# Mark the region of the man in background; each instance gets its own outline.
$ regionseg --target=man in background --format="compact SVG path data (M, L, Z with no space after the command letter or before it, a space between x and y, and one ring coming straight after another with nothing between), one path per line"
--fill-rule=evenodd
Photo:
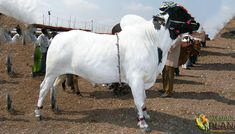
M23 44L23 39L22 32L19 25L16 27L16 33L13 37L12 39L12 43L18 43L19 42Z
M41 72L44 73L46 72L46 60L47 52L49 45L49 43L48 32L46 28L43 28L41 29L42 33L37 39L37 41L40 47L41 55L42 53L41 68Z

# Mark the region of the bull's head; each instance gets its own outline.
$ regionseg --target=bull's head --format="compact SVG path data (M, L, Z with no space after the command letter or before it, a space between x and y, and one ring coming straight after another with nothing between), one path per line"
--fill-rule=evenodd
M164 17L157 15L155 16L153 16L153 22L155 29L159 30L161 28L161 24L163 26L165 26L165 22L166 22Z
M156 22L164 22L166 28L169 29L171 39L175 40L178 36L179 35L183 33L190 33L199 29L200 24L195 21L193 17L189 14L185 8L181 6L176 4L172 4L172 6L161 8L159 9L163 12L160 13L161 18L166 19L163 21L159 21L159 15L153 17L153 21Z

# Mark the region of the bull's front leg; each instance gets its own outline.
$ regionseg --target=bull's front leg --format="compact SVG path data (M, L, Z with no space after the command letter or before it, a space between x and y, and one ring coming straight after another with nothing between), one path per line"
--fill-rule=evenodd
M131 88L132 93L136 107L138 112L138 116L137 119L138 121L137 126L142 129L144 129L144 131L149 132L151 131L148 124L146 123L145 119L150 117L147 113L145 105L146 94L145 93L143 77L138 75L139 74L132 75L129 80L129 85Z

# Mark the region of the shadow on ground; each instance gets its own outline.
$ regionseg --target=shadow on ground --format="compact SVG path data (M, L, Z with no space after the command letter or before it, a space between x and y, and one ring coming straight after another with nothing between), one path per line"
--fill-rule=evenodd
M138 129L136 126L137 120L136 122L136 117L133 115L136 115L136 110L133 108L121 108L117 109L111 109L113 110L105 109L98 109L86 111L77 112L75 111L61 111L61 114L68 115L81 115L84 117L76 119L61 118L58 116L54 118L49 117L45 117L44 120L47 121L57 121L75 123L107 123L117 125L121 127L134 128ZM148 123L153 131L157 131L169 133L191 134L197 134L204 133L196 127L194 121L193 116L191 120L186 119L160 112L156 111L152 111L150 110L149 112L152 118L152 121ZM112 117L114 118L109 118Z
M225 64L221 63L209 63L205 64L196 64L200 66L198 67L194 67L193 70L203 70L218 71L235 71L235 64L229 63L223 63Z
M219 93L209 92L199 92L201 93L193 92L175 92L173 96L171 97L178 99L191 99L202 100L209 99L216 100L216 101L230 105L235 105L235 100L233 100L226 98L225 97L220 95Z

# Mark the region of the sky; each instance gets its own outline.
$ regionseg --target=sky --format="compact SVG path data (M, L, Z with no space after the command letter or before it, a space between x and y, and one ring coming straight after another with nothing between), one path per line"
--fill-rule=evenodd
M51 13L50 18L50 25L62 25L68 27L85 28L89 29L93 28L94 31L101 32L110 32L112 27L113 26L120 21L123 16L129 14L135 14L141 16L146 19L149 20L160 11L157 9L160 7L163 0L0 0L0 11L6 14L21 20L28 23L40 23L49 24L49 19L48 10ZM206 31L213 38L215 35L224 25L227 22L234 16L235 12L235 0L173 0L182 5L194 16L197 21L199 21Z

